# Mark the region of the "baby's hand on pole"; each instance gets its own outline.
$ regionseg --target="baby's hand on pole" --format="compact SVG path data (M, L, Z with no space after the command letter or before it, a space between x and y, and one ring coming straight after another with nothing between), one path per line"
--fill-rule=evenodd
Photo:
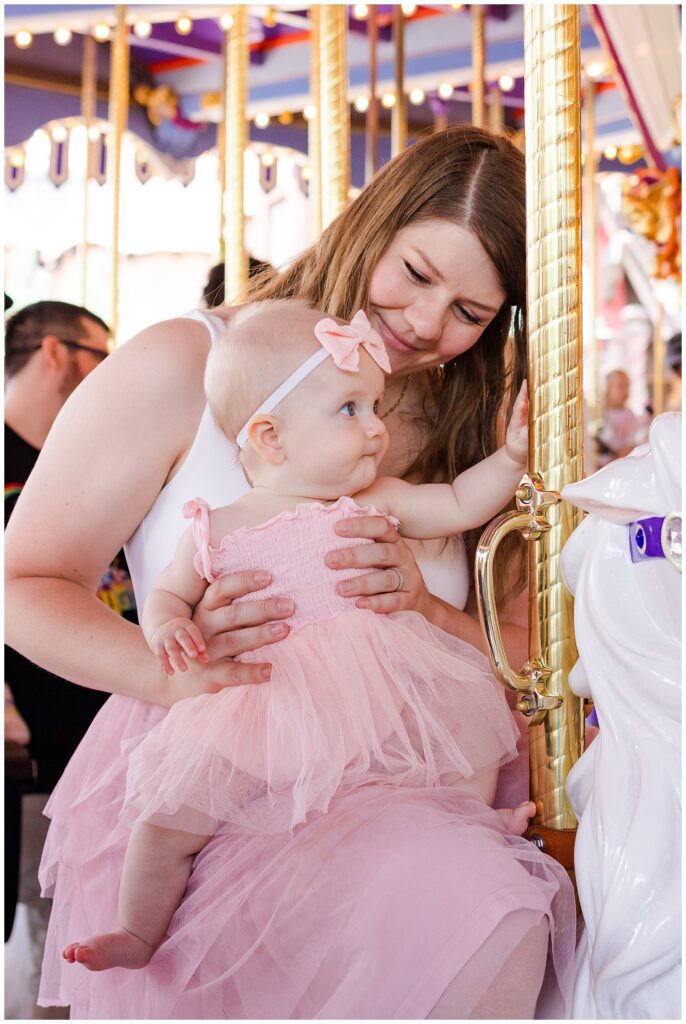
M184 618L174 618L158 628L153 637L150 646L167 675L172 675L176 671L186 672L188 667L187 658L191 660L197 659L205 663L209 660L205 643L202 633L191 621Z
M516 400L506 433L505 445L508 456L514 461L526 468L528 457L528 398L527 381L524 380Z

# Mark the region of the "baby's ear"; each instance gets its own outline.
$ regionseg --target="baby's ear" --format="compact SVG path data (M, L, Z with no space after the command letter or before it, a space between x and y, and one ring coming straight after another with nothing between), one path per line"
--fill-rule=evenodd
M268 414L263 414L252 420L248 428L248 435L251 445L258 456L270 464L275 466L280 465L285 461L285 455L278 434L278 419Z

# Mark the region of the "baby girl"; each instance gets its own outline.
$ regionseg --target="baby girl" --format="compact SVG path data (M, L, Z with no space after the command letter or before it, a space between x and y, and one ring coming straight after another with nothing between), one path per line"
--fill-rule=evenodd
M334 534L333 524L362 515L384 515L409 539L444 538L481 526L504 506L517 488L527 460L527 406L525 385L518 397L502 448L449 483L418 485L376 474L389 440L378 414L389 364L383 342L360 311L349 324L328 318L297 300L256 303L238 312L209 356L205 381L208 400L219 426L236 445L252 489L232 505L212 510L200 499L187 503L183 513L194 520L145 605L142 624L148 643L168 673L188 668L186 659L207 659L205 642L190 618L207 585L222 574L263 568L273 575L265 596L289 595L297 606L288 638L270 648L271 680L262 686L239 686L179 702L131 754L124 814L133 825L120 890L118 930L67 946L63 957L95 970L144 967L162 942L186 889L194 858L218 830L279 833L300 828L325 813L336 795L357 786L452 787L492 806L499 767L514 757L518 730L484 657L469 645L440 630L412 610L383 615L353 606L335 591L335 572L325 566L324 551L359 543ZM536 808L529 802L501 814L509 830L521 835ZM261 661L265 654L251 650L241 659Z

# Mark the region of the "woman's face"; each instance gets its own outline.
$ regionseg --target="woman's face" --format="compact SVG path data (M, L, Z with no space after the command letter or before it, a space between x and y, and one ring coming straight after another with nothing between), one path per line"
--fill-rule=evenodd
M436 219L412 223L399 231L372 273L369 294L369 314L371 323L383 337L394 374L407 374L444 364L473 346L505 302L506 297L494 267L479 241L471 231L447 221Z

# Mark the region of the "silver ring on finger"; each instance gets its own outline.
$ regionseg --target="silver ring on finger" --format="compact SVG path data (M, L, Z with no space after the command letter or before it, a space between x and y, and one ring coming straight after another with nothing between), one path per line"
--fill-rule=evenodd
M396 587L390 592L396 592L401 591L404 585L405 579L400 569L396 567L392 567L392 571L396 573L398 578L398 582Z

